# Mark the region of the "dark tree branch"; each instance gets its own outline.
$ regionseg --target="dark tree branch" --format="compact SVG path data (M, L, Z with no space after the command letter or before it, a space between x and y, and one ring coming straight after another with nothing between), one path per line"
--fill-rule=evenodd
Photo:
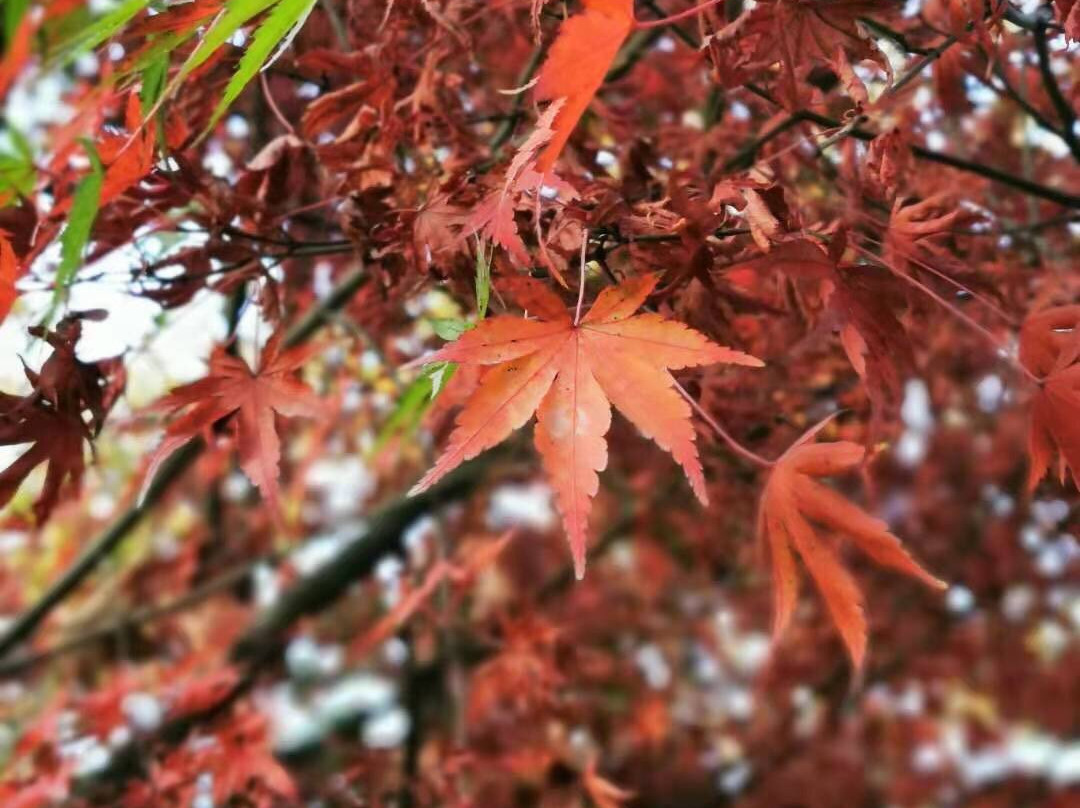
M6 656L20 643L30 637L51 612L58 606L110 555L153 508L172 484L192 465L204 448L202 440L196 439L183 446L164 463L140 501L126 510L120 517L91 543L76 560L47 590L34 604L17 618L0 637L0 658Z
M879 35L892 41L906 52L921 55L926 55L931 49L913 45L904 34L877 20L869 17L859 17L858 21Z
M629 73L637 63L662 36L669 32L689 47L695 50L700 49L700 44L696 38L677 23L639 31L631 37L628 44L621 52L617 61L605 78L605 82L617 81ZM646 0L643 4L657 19L664 19L667 15L654 0Z
M146 775L142 763L147 748L173 747L180 743L195 729L222 717L257 684L261 672L279 658L285 634L302 617L321 611L337 601L353 583L369 576L379 561L392 553L400 551L405 530L419 517L446 503L465 497L481 482L493 459L507 454L496 450L481 459L470 463L454 472L425 492L416 495L398 497L372 517L370 526L355 538L330 562L295 584L234 644L230 654L232 661L240 666L241 674L237 682L216 701L204 709L172 718L150 737L137 739L115 751L106 769L83 786L87 793L105 795L114 793L132 778Z
M1036 14L1037 25L1033 32L1041 77L1048 95L1054 106L1063 128L1061 134L1076 161L1080 162L1080 142L1076 130L1076 115L1069 102L1064 96L1052 69L1047 38L1047 27L1052 22L1053 8L1043 5Z
M701 45L693 35L688 32L680 24L673 23L657 30L669 31L691 48L695 50L699 49ZM657 19L662 19L667 16L666 12L661 8L655 0L644 0L644 4Z
M1072 209L1080 209L1080 196L1048 187L986 165L916 145L912 145L912 152L917 158L949 166L958 170L981 176L996 182L1016 189L1033 196L1041 198ZM873 139L873 132L870 137L860 139Z
M251 691L258 679L258 669L252 668L247 671L227 690L217 700L200 710L179 715L169 719L149 737L135 739L112 751L107 767L90 779L77 784L77 788L83 796L90 798L95 805L115 805L120 791L130 779L146 775L145 759L148 750L179 746L197 727L208 724L227 715L234 705Z
M895 94L919 75L928 66L938 59L959 41L955 35L948 35L940 44L932 48L925 50L915 64L910 67L890 86L885 91L884 96L889 96Z
M1047 20L1042 20L1038 16L1026 14L1014 6L1010 2L1004 12L1003 16L1005 20L1020 28L1033 33L1040 27L1046 28L1050 28L1056 31L1063 31L1063 27L1051 19Z
M637 32L632 36L625 47L621 50L616 62L605 76L605 83L615 82L628 75L640 60L665 33L664 28L657 28Z
M124 635L137 627L193 608L216 595L229 590L247 578L258 564L270 562L273 558L265 557L229 570L177 597L168 601L136 609L99 625L93 625L49 647L35 652L22 654L0 661L0 679L19 676L38 666L93 645Z
M721 168L722 172L726 172L749 169L755 161L756 156L761 148L779 136L803 123L806 119L801 114L796 113L781 121L752 140L743 145L733 156L726 161Z
M463 467L423 493L397 498L371 518L370 527L349 543L332 561L301 580L284 594L234 645L230 655L235 662L248 662L272 656L279 651L282 638L295 622L305 616L321 611L339 599L354 582L367 577L382 558L399 551L403 532L415 519L445 503L462 498L476 488L490 464L500 453L496 451Z
M1063 132L1039 110L1023 97L1009 81L1006 75L999 65L994 65L993 74L1002 85L998 87L981 73L972 74L974 78L987 87L998 93L1006 96L1015 103L1040 127L1064 139Z
M1072 209L1080 209L1080 196L1046 186L987 165L917 145L911 145L911 151L916 158L948 166L958 170L981 176L996 182ZM725 165L726 170L732 170L749 160L751 164L755 155L762 145L801 121L810 122L826 128L840 129L845 127L844 122L807 110L800 110L768 132L741 149L729 162L732 166ZM861 127L847 128L847 135L861 141L873 141L879 134ZM748 85L748 89L755 93L754 88Z

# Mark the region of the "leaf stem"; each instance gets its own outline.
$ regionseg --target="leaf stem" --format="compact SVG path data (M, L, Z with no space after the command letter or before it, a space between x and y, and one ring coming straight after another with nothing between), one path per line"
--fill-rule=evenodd
M268 107L274 117L285 130L287 134L295 137L296 133L292 125L284 115L274 99L269 85L267 76L265 72L260 72L259 77L262 92Z
M903 257L957 289L982 303L985 307L1013 327L1018 325L1016 318L1004 310L988 297L955 279L943 271L933 266L916 255L902 252ZM884 242L863 233L862 237L879 248L884 248ZM872 216L866 215L868 219L881 226L888 227Z
M717 5L724 0L706 0L706 2L692 8L661 19L643 22L639 21L635 21L635 28L641 30L663 27L689 17L694 16L713 6Z
M986 339L991 345L1030 381L1037 386L1041 385L1042 381L1021 363L1013 358L1006 345L995 335L959 308L913 277L901 271L870 251L857 244L852 244L855 251L887 269L891 274L904 281L932 299Z
M743 445L738 441L712 416L706 411L699 404L678 381L673 380L674 386L692 408L736 454L756 465L765 468L772 468L776 463L767 459Z
M586 275L586 254L588 242L588 231L586 228L583 233L580 261L579 287L574 322L574 326L577 326L580 322L584 298Z

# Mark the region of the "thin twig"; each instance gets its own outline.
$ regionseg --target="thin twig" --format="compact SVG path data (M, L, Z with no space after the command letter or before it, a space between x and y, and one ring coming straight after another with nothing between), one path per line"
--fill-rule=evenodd
M1030 15L1023 12L1009 3L1005 2L1006 7L1003 14L1004 19L1016 26L1030 32L1034 32L1040 27L1048 28L1060 32L1064 32L1064 26L1051 19L1040 19L1034 15Z
M920 55L924 55L928 53L929 49L912 44L904 34L875 19L868 17L857 17L858 22L869 28L874 32L892 41L906 52Z
M949 284L959 291L977 300L999 317L1012 326L1018 325L1016 318L1004 310L988 297L964 284L915 255L904 253L905 258ZM885 247L884 242L870 236L863 234L863 238L878 247ZM886 224L867 214L865 217L879 227L888 228Z
M11 658L0 662L0 677L17 676L32 668L105 640L141 625L197 607L206 600L235 586L249 576L257 565L272 562L273 558L260 558L222 573L216 577L169 601L137 609L100 625L92 625L73 635L39 651Z
M993 67L993 77L1000 82L999 86L986 77L983 71L978 71L971 74L977 81L1001 95L1003 94L1015 103L1040 127L1064 139L1062 131L1039 110L1020 94L1008 79L1007 75L1000 65L995 63ZM982 54L989 64L990 58L984 54Z
M1034 222L982 231L971 230L967 231L954 231L966 236L989 236L996 237L1020 235L1080 222L1080 214L1069 213Z
M412 496L402 495L393 499L369 518L367 528L344 546L331 564L327 564L297 582L276 601L274 605L257 619L233 645L230 654L232 660L248 662L274 654L287 631L302 617L319 612L335 602L357 581L367 577L381 559L400 550L404 532L419 516L432 512L443 504L461 499L477 487L497 458L506 456L505 450L493 452L456 470L427 490Z
M984 164L912 144L911 151L916 158L945 165L958 170L974 174L1069 208L1080 209L1080 195L1049 187ZM793 127L799 120L811 122L827 128L841 128L845 125L839 121L809 110L801 110L794 113L781 124L785 130ZM847 131L849 136L862 141L873 141L879 134L858 126ZM746 85L747 89L761 96L752 85ZM737 156L744 161L743 149ZM769 139L780 133L769 132ZM757 142L758 149L762 143Z
M517 122L521 117L525 96L525 92L515 94L511 111L503 121L490 140L489 145L492 156L496 155L509 140L513 134ZM529 84L540 65L544 51L542 47L538 45L533 51L528 61L517 78L515 87L522 87Z
M640 60L668 31L689 47L696 51L700 46L696 38L682 27L667 21L663 26L657 27L642 26L646 29L634 34L620 52L617 60L605 77L605 83L612 83L626 76ZM659 19L664 19L664 11L652 0L647 0L643 5Z
M957 37L949 34L944 41L937 46L924 52L912 66L906 69L902 75L882 93L882 98L888 97L897 93L904 87L921 74L924 69L938 59L951 47L959 41Z
M796 113L779 122L763 133L745 144L731 157L723 164L721 170L726 173L737 169L741 170L746 169L753 165L758 151L765 145L785 132L798 126L805 119L798 113Z

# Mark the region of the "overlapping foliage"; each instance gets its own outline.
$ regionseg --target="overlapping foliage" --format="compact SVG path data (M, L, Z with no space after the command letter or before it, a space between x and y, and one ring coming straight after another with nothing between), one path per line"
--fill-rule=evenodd
M1074 769L1030 766L982 782L963 756L1037 726L1043 751L1076 733L1077 608L1076 480L1080 462L1080 134L1080 4L965 0L724 0L348 0L8 0L0 65L0 337L13 362L0 367L0 502L11 547L0 560L0 674L31 686L2 709L16 739L0 751L3 805L602 805L1067 804ZM802 566L821 598L798 597Z

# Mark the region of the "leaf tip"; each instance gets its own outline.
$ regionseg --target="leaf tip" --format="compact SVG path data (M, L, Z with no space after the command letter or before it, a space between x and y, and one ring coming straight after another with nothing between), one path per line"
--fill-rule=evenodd
M853 682L857 683L861 681L864 668L866 653L866 642L864 637L862 642L855 645L849 645L848 650L851 659L854 672Z
M575 580L580 581L584 579L586 567L586 559L584 547L575 547L572 549L573 559Z

